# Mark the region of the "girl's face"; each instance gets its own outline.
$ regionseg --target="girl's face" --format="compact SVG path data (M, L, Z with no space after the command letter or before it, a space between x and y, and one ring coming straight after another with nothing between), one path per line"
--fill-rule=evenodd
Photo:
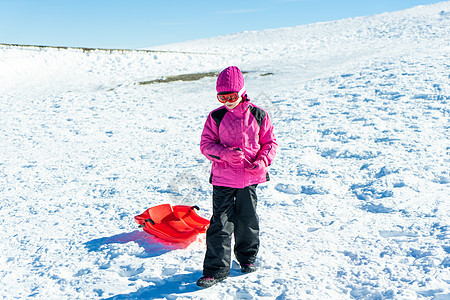
M234 109L236 107L241 103L242 99L242 97L238 97L240 98L236 101L234 102L227 102L223 104L230 110Z

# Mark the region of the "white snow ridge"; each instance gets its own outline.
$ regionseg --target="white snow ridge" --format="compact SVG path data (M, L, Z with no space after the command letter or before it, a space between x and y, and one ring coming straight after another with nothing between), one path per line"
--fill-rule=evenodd
M297 27L242 33L157 48L174 52L116 51L0 46L0 299L450 299L450 1L396 12ZM235 261L229 279L209 289L199 290L194 283L201 276L205 245L205 234L189 245L167 244L139 230L133 218L149 207L164 203L201 206L199 214L206 218L211 216L211 187L208 182L210 163L199 152L200 135L207 114L220 104L215 100L215 73L230 65L238 65L245 73L247 91L254 103L269 110L275 127L280 149L271 168L271 181L259 186L258 210L261 224L261 247L257 262L260 271L242 276ZM194 78L169 76L205 73Z

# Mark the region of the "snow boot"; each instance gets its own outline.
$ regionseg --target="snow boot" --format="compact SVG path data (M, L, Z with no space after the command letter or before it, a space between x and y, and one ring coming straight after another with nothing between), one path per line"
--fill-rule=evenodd
M203 276L198 280L196 284L200 287L203 288L208 288L226 279L229 276L220 277L216 277L218 278L207 276Z
M251 273L257 271L257 267L253 264L252 263L250 264L245 264L241 266L241 272L244 273Z

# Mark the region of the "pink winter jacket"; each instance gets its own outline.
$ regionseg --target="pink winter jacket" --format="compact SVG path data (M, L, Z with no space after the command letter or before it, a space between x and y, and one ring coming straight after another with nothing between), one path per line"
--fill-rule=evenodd
M262 109L252 104L247 100L232 110L230 110L224 106L217 108L210 113L207 119L201 136L200 149L203 155L213 162L211 172L210 183L217 186L222 186L236 188L244 188L244 187L265 182L269 180L267 168L272 162L276 153L277 145L275 136L273 132L273 126L267 113ZM221 152L226 148L234 147L242 149L246 159L240 165L232 165L221 159ZM249 165L259 159L263 160L266 167L262 169L260 173L252 175L248 172Z

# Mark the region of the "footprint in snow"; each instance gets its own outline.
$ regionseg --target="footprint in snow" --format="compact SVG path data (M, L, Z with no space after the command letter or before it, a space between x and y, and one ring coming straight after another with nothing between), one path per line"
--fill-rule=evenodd
M323 188L311 185L305 186L300 186L299 188L291 184L286 184L280 183L275 186L275 190L276 190L280 192L293 195L303 194L310 195L314 195L319 194L321 195L329 193L325 190Z
M293 195L297 195L300 194L300 191L297 190L297 188L290 184L284 184L280 183L275 186L275 190L279 191L280 192Z

